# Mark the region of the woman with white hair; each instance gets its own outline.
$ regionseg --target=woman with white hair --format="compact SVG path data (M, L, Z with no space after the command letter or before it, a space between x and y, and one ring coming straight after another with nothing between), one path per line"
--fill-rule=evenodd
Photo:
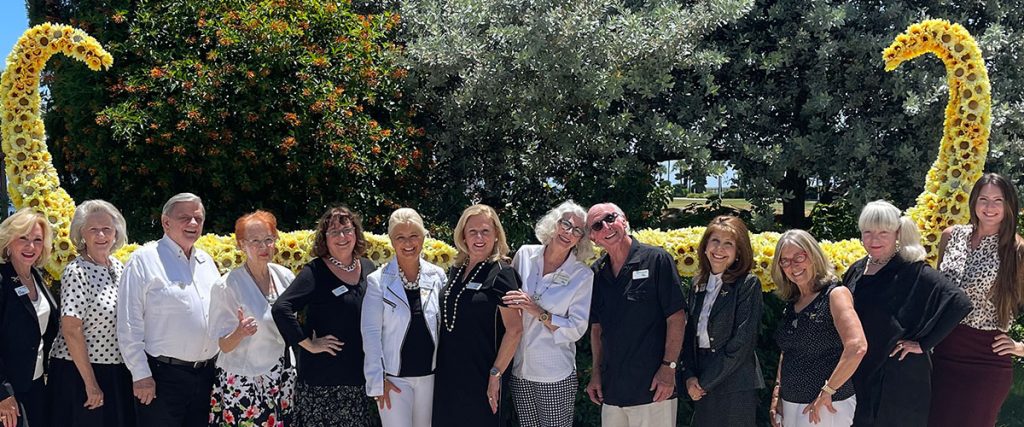
M574 405L578 382L575 366L576 342L587 332L594 274L585 262L593 255L592 242L587 238L586 211L572 201L566 201L545 214L535 226L535 234L541 245L523 245L513 259L512 265L522 278L522 289L509 291L503 298L504 303L522 310L523 335L513 359L510 383L514 403L521 427L572 426Z
M973 308L964 291L956 287L944 276L925 262L926 251L921 244L916 224L890 203L877 200L864 206L859 219L862 243L868 255L852 265L844 275L843 282L853 294L854 307L861 321L868 344L867 352L853 377L854 386L858 399L853 426L925 426L928 420L931 385L931 367L930 352Z
M366 383L366 393L375 400L378 406L382 427L406 426L411 427L430 426L432 417L434 378L439 319L439 295L447 279L444 269L422 259L421 254L427 233L421 216L412 208L399 208L390 215L388 226L388 234L396 256L367 277L367 290L362 303L361 319Z
M104 200L88 200L77 207L70 226L70 238L80 255L68 263L63 272L61 283L61 333L57 337L51 352L49 381L53 395L53 424L63 426L134 426L134 413L131 375L123 361L118 346L116 330L116 317L118 284L125 266L111 254L126 243L125 220L117 208Z

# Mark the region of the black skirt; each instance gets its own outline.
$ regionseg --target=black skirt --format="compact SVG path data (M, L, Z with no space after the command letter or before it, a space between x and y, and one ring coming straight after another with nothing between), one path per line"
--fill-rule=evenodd
M51 358L49 369L49 388L52 394L52 426L81 427L129 427L135 425L131 374L124 364L91 364L96 380L103 394L103 405L95 409L88 409L83 406L87 398L84 382L74 362L57 358Z

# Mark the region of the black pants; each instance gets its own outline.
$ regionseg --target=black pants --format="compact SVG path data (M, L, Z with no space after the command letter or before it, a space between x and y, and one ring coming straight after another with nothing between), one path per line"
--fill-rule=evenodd
M52 399L52 416L51 423L56 426L67 427L128 427L135 426L135 409L133 403L132 382L130 373L124 364L91 364L96 381L102 392L104 402L99 408L89 409L84 407L87 395L82 377L73 361L51 357L48 378Z
M191 427L208 425L209 419L212 387L215 379L215 368L212 363L200 368L196 368L166 364L149 357L149 365L156 384L156 398L148 405L142 405L136 398L135 402L138 425L149 427Z
M19 404L20 415L18 419L18 427L50 427L48 400L48 395L43 377L33 381L31 387L27 393L17 393L15 397Z

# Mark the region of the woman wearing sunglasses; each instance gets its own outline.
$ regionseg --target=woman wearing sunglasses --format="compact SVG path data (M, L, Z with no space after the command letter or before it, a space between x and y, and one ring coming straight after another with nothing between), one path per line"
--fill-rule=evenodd
M522 288L505 293L503 301L507 306L521 309L523 320L523 335L513 360L510 383L514 403L521 427L572 426L574 405L578 381L575 369L576 343L587 331L594 273L584 262L593 255L592 243L587 237L585 225L586 211L572 201L566 201L546 214L535 226L535 234L541 245L525 245L518 250L511 263L522 279Z
M749 272L753 264L753 253L747 228L743 221L734 216L719 216L712 220L705 232L699 245L699 270L691 290L687 312L689 316L683 349L683 369L680 376L685 380L686 391L695 403L694 425L699 427L718 426L731 426L742 427L755 425L755 414L758 403L757 390L765 386L755 352L763 307L760 280Z

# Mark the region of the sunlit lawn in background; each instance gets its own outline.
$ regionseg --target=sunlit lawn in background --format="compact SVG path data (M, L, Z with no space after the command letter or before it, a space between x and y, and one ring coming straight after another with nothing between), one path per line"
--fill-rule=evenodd
M707 202L706 199L696 198L674 198L668 207L673 208L681 208L695 203L698 204L703 204ZM744 199L723 199L723 205L743 210L751 210L751 204ZM817 201L805 201L805 215L809 215ZM782 214L782 204L777 202L772 205L776 214Z

